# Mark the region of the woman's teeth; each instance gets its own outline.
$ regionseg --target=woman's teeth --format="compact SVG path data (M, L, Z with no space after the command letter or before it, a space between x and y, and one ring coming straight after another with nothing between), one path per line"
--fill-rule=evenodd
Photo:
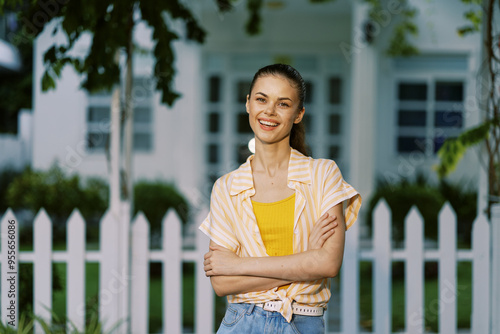
M260 124L267 126L275 127L278 126L278 123L275 123L262 120L259 120Z

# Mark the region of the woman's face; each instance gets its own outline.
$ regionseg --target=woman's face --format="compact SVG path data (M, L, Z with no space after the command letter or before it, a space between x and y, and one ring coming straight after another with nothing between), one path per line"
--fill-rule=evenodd
M280 76L268 75L257 79L252 89L251 94L247 96L246 108L249 115L249 119L250 125L255 135L256 140L264 144L271 144L285 141L289 142L289 137L293 124L301 122L304 112L304 107L299 111L299 97L297 89L293 87L288 79Z

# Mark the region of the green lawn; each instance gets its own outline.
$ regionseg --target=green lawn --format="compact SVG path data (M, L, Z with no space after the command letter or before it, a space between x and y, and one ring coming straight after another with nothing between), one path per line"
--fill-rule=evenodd
M157 332L161 331L163 310L162 305L162 298L163 290L161 276L156 275L161 272L161 264L152 264L151 272L149 300L149 311L150 315L149 324L150 332ZM183 304L183 319L182 324L185 330L189 332L194 332L194 311L195 307L194 292L195 287L194 272L194 263L189 263L183 265L183 284L182 288ZM98 289L99 265L96 263L87 263L86 268L86 305L87 313L92 310L97 311L98 299L97 295ZM53 296L53 311L60 319L64 319L66 312L66 264L56 263L54 268L60 280L63 289L55 292ZM225 306L224 298L220 298L216 297L216 311L215 324L219 324L224 314Z
M470 328L470 323L472 295L472 287L471 283L472 275L472 268L471 263L462 262L457 265L457 312L458 328ZM444 303L439 298L438 279L430 271L428 267L433 266L426 266L426 275L430 276L425 279L424 316L425 329L438 333L439 319L439 312L438 305ZM404 330L405 326L405 285L404 280L401 274L404 269L404 265L393 265L392 292L392 331ZM371 331L373 323L372 312L372 264L369 262L361 262L360 267L361 272L360 279L360 319L362 328Z

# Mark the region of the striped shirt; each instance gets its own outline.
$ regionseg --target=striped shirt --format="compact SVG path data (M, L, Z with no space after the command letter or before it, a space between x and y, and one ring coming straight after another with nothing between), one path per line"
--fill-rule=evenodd
M347 229L355 223L361 204L361 198L355 189L344 181L339 169L333 160L308 158L292 148L288 168L288 187L295 190L296 197L295 202L293 252L297 253L306 251L308 247L308 238L314 224L327 210L340 203L346 201L344 208L344 216ZM211 195L210 212L199 228L216 243L234 252L241 257L267 257L266 249L261 237L252 206L251 199L255 192L250 161L254 158L253 154L238 169L223 176L215 182ZM266 291L252 292L228 296L228 303L260 303L279 299L283 302L280 312L289 323L292 316L292 309L291 305L293 301L304 305L326 307L330 297L330 280L326 278L320 280L304 282L294 282L285 291L274 288Z

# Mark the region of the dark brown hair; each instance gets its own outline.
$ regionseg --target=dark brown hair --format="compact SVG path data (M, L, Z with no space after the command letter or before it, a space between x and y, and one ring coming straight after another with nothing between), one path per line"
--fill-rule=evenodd
M258 70L254 76L250 86L249 95L250 95L255 83L258 78L271 75L283 77L290 81L293 87L297 90L299 98L299 104L298 111L303 108L306 95L306 86L302 77L298 71L290 65L282 64L272 64L264 67ZM291 130L290 139L290 146L305 155L308 155L308 150L305 141L305 128L303 122L301 122L293 125Z

